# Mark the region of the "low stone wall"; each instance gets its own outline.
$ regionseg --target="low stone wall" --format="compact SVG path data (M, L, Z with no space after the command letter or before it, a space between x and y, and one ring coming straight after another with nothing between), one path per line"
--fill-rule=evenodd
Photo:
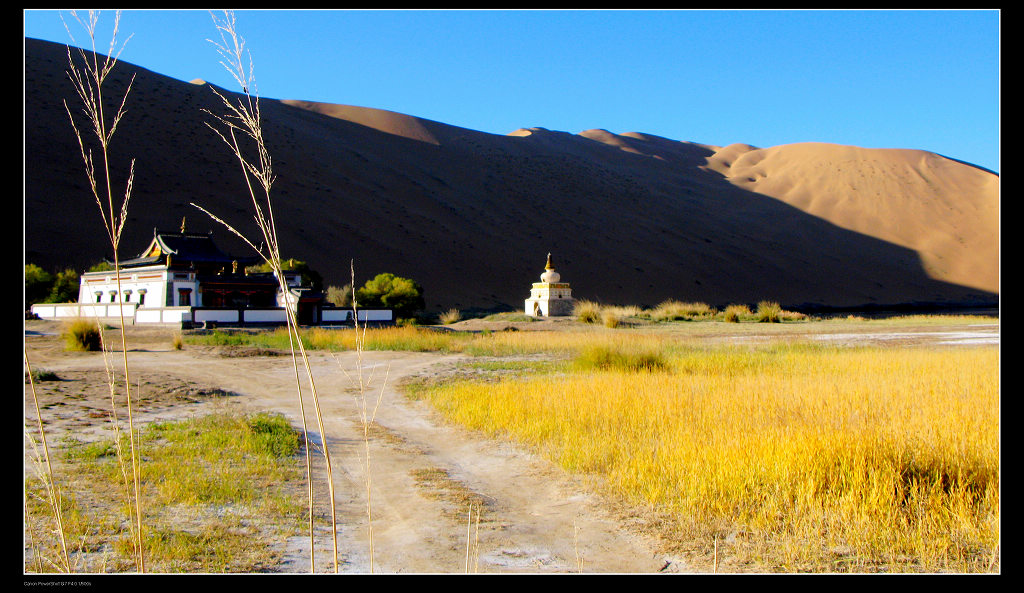
M69 303L65 304L37 304L32 306L32 312L42 319L57 320L69 320L77 318L95 318L108 323L120 323L119 306L123 312L125 324L163 324L183 326L246 325L271 325L287 323L286 311L282 308L250 309L228 309L193 307L139 307L137 303L113 304L90 304ZM394 322L392 310L357 310L360 323L387 324ZM322 309L320 323L325 324L350 324L352 320L352 311L348 309Z
M382 323L389 323L394 321L392 310L386 310L357 309L359 322ZM352 323L352 309L339 309L321 309L321 319L322 323Z
M38 304L32 305L31 309L34 314L43 319L58 320L69 320L77 318L95 318L103 320L116 320L119 324L122 314L126 323L130 324L135 322L135 311L138 305L134 303L89 304L69 303L59 304Z

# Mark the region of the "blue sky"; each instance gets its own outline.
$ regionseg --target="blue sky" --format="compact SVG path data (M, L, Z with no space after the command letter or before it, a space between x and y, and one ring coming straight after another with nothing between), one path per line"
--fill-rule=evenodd
M498 135L533 126L574 133L597 127L617 133L634 131L712 145L746 143L761 147L812 141L880 148L910 148L928 150L998 171L1000 130L1000 14L997 10L801 11L606 10L237 11L237 23L252 55L259 94L266 98L311 100L386 109ZM199 78L236 90L211 43L217 32L207 11L132 10L122 13L120 39L131 35L120 59L183 81ZM24 36L70 43L58 12L25 10ZM65 19L79 45L85 41L82 28L65 12ZM100 52L109 46L109 28L100 30ZM100 21L110 26L114 13L104 12Z

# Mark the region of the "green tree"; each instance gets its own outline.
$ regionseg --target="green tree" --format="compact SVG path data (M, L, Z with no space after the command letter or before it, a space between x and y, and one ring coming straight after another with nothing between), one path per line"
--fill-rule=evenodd
M25 301L26 307L42 302L50 293L53 287L54 277L37 265L29 263L25 265Z
M393 309L396 319L406 319L413 318L416 312L425 309L425 303L422 287L412 279L398 277L390 273L383 273L378 275L356 291L357 305L361 308L382 308Z
M347 284L343 287L338 287L333 285L327 287L325 297L327 301L338 307L350 307L352 303L352 297L353 293L351 284Z
M87 272L114 271L114 266L109 262L105 261L101 261L95 264L94 264L87 269Z
M58 273L54 280L49 294L45 302L52 303L78 302L79 290L80 283L78 274L75 270L68 268Z
M321 275L310 267L306 262L292 258L290 259L282 259L281 266L283 271L295 271L300 272L303 284L310 285L315 291L323 290L323 280ZM251 273L268 273L272 271L272 267L269 263L265 262L261 264L248 267L245 269Z

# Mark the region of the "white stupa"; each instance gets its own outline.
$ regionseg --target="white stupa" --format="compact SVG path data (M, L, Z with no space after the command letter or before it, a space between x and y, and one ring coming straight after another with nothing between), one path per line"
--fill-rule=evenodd
M541 282L533 283L530 296L525 302L525 314L533 316L567 316L572 314L573 304L570 285L560 281L560 274L553 268L550 252L547 257L547 262L544 273L540 277Z

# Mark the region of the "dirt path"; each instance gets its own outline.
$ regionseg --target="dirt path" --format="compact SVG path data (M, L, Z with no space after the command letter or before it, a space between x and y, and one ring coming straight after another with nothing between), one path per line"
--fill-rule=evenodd
M455 573L469 570L483 572L573 572L581 565L585 572L646 573L687 569L681 561L656 554L653 541L625 529L580 482L529 452L445 424L424 403L407 401L394 387L403 377L438 371L458 357L426 354L371 352L363 356L364 375L374 375L369 385L370 407L382 392L369 452L373 538L373 571L384 573ZM202 407L224 405L249 411L268 410L283 413L298 427L300 416L290 356L218 357L196 350L174 351L168 339L129 346L132 374L155 382L212 385L237 395L212 401L186 399L178 405L147 406L136 416L139 423L202 413ZM371 571L365 494L366 460L355 385L347 375L357 375L355 353L333 356L317 353L311 356L333 468L338 522L339 572ZM68 376L103 376L102 355L62 353L58 346L32 348L50 338L25 337L34 366ZM281 571L309 572L308 535L291 539ZM320 533L317 545L316 572L333 571L330 533ZM52 429L85 429L81 411L67 410L54 421ZM451 500L457 496L481 502L482 517L467 524L467 515ZM308 394L304 402L314 441L319 440ZM26 418L34 418L34 410L26 406ZM144 383L141 400L144 404L147 387ZM387 386L380 390L386 372Z

